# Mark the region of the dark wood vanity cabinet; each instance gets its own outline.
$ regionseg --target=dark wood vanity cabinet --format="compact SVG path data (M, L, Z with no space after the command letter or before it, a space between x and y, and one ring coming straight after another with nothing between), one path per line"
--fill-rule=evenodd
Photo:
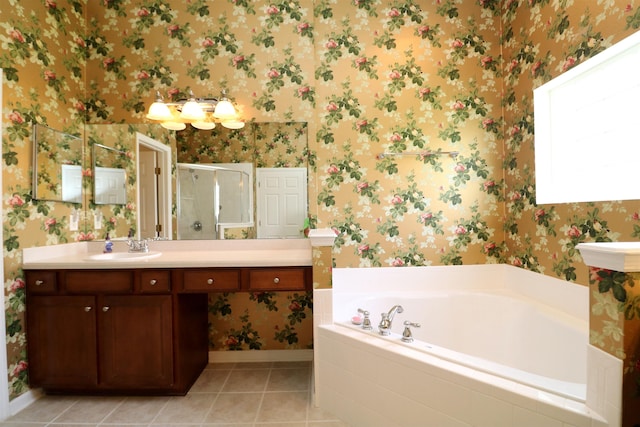
M177 320L185 311L196 310L200 315L188 314L193 329L207 334L206 298L176 301L179 297L171 293L170 284L171 271L109 270L102 271L82 270L61 270L56 272L35 270L26 272L27 290L27 333L30 385L50 391L99 392L124 392L128 391L184 394L207 362L208 351L206 343L195 349L192 342L187 344L197 356L175 358L175 353L184 346L181 337L174 337L174 330L182 324Z
M208 362L208 293L246 291L297 291L312 288L311 267L242 268L57 270L26 270L27 305L26 321L30 386L53 392L179 394L185 394Z
M32 386L47 388L54 387L76 389L97 387L98 383L97 346L95 296L39 296L33 295L28 297L27 316L27 325L29 368L29 379Z

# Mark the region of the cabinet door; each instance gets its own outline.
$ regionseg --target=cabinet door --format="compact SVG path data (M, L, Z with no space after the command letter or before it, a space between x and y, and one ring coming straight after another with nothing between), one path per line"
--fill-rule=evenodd
M170 387L173 381L172 299L170 295L138 295L136 296L106 296L99 298L98 330L99 334L100 375L102 385L108 388L133 388L142 390L147 388Z
M29 371L31 387L60 388L74 388L95 387L97 383L97 353L95 296L32 296L28 297L27 320Z

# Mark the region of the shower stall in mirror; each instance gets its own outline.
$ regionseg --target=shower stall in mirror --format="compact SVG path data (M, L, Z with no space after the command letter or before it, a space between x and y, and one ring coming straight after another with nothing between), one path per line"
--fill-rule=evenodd
M224 238L224 231L229 228L254 227L253 214L253 163L197 164L177 163L177 239L219 239Z

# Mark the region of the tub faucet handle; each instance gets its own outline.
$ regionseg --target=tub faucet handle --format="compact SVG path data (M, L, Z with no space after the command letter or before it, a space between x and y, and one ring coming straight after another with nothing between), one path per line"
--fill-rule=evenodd
M362 329L367 330L372 330L372 327L370 319L370 315L369 311L358 308L358 312L363 315L364 319L363 318Z
M417 323L408 321L404 321L404 325L405 327L402 336L402 341L405 342L409 342L407 343L413 342L413 338L412 333L410 328L413 327L419 328L421 324Z

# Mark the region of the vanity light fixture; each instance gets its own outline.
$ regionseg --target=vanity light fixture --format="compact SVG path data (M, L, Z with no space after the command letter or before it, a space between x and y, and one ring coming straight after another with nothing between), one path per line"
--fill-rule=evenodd
M164 128L177 131L185 129L187 122L197 129L206 130L210 130L216 127L216 120L224 127L231 129L240 129L246 124L241 120L235 107L227 97L223 89L221 98L196 98L191 90L188 99L179 100L174 102L166 102L160 93L161 92L157 92L156 100L150 105L149 110L146 116L149 120L159 121Z

